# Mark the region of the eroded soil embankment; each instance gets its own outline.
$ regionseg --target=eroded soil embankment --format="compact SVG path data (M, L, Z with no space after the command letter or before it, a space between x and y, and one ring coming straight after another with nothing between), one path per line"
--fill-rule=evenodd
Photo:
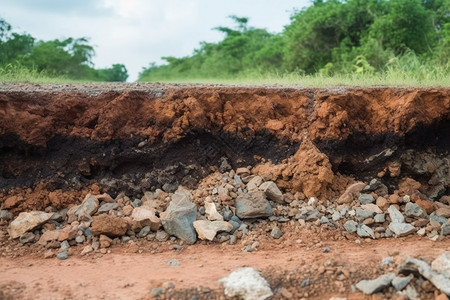
M409 176L421 184L420 190L426 197L436 200L449 193L450 169L449 161L450 139L450 88L417 89L407 88L352 88L316 89L244 87L139 85L139 87L123 86L116 88L88 86L68 87L41 87L27 86L24 90L3 88L0 92L0 201L2 207L16 212L31 209L43 209L50 205L58 209L79 201L88 189L101 189L113 194L123 191L131 196L140 197L144 191L160 188L173 192L179 184L194 186L214 168L228 163L235 167L253 165L253 172L275 180L282 189L293 192L302 192L308 197L337 198L353 179L366 180L379 176L390 189L395 189L399 181Z

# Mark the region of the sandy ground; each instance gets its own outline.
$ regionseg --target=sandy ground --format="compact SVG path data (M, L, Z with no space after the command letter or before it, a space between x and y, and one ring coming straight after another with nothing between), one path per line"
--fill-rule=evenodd
M173 282L177 289L189 288L202 286L214 289L219 288L218 280L237 268L248 266L262 270L271 267L287 270L300 269L313 265L319 266L329 259L361 268L371 263L377 265L383 257L394 255L396 264L409 255L429 260L450 249L450 240L435 242L414 237L406 239L392 239L357 243L350 241L328 242L324 244L332 250L328 253L324 253L321 248L308 248L303 244L293 245L282 250L274 250L267 244L255 252L243 252L240 245L193 245L181 250L173 250L155 254L146 253L138 254L124 253L121 247L112 248L112 252L101 257L85 257L75 256L63 261L56 259L46 259L29 256L13 259L0 257L0 286L3 290L12 294L18 299L137 299L148 295L152 288L161 286L166 282ZM169 260L178 260L179 266L168 265ZM357 282L347 282L347 284L354 284ZM334 296L347 296L340 294Z

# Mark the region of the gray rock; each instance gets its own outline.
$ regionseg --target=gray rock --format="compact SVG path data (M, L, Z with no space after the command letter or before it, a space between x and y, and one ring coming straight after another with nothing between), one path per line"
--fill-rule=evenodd
M176 259L171 259L173 260L170 260L166 263L170 266L179 266L180 262Z
M156 298L158 298L164 293L164 289L162 288L152 288L151 293L152 296Z
M61 252L57 254L57 258L61 260L64 260L68 258L68 256L67 252Z
M348 232L352 233L357 231L357 229L358 223L352 220L349 220L344 223L344 229Z
M0 210L0 220L9 220L13 218L13 214L10 212L6 210Z
M413 217L422 218L427 216L426 212L418 205L411 202L408 202L405 207L405 215L409 217Z
M384 223L385 221L385 214L376 214L374 217L374 222L377 223Z
M85 198L79 207L76 209L74 214L77 216L79 221L81 221L84 216L91 216L95 214L99 207L99 203L98 199L90 194L87 194Z
M441 274L447 278L450 279L450 252L448 251L443 253L432 262L431 266L433 270L434 271Z
M332 219L333 221L337 221L341 219L341 215L338 211L334 211L332 215Z
M415 227L412 225L408 223L397 223L391 222L389 225L389 229L398 237L405 236L412 233L416 231Z
M434 211L431 215L430 213L430 219L431 219L441 224L444 224L448 222L448 219L444 217L437 216Z
M389 257L385 257L381 260L380 264L383 265L392 265L394 262L394 258L391 256L387 256Z
M393 233L388 227L385 231L385 237L392 237L393 235Z
M65 241L61 242L61 246L60 247L61 251L63 251L63 252L68 250L70 247L70 245L68 241L67 240L63 240Z
M404 223L405 220L403 215L395 206L391 205L390 206L388 209L388 212L390 216L392 224L393 223Z
M303 219L306 221L315 221L319 218L319 214L320 214L319 210L311 208L312 207L303 207L305 208L301 208L299 212L296 214L295 219Z
M47 213L40 211L32 211L30 212L24 212L20 213L18 217L11 222L7 230L9 235L13 239L18 238L27 231L31 231L49 220L54 213Z
M142 205L143 203L141 199L136 199L132 202L132 206L136 208L137 207L143 206Z
M269 199L274 201L278 203L282 203L284 202L284 198L282 193L279 189L275 182L271 181L267 181L267 182L262 183L259 187L260 190L264 192Z
M76 242L80 244L84 242L85 240L84 236L77 236L75 239Z
M396 276L392 281L392 286L398 291L400 291L404 289L410 282L414 277L413 273L412 275L411 273L410 275L406 277L402 277Z
M229 297L237 297L241 299L252 300L263 300L268 298L272 296L273 294L268 283L257 271L252 268L242 268L233 272L229 275L219 280L219 284L223 285L225 295Z
M368 237L375 238L373 230L371 228L364 224L362 224L357 226L357 235L361 237Z
M150 233L151 229L150 226L146 226L142 228L139 232L137 236L141 238L142 238L146 236Z
M423 277L427 279L437 288L442 292L449 296L450 296L450 279L445 277L445 276L436 272L432 270L432 267L422 260L409 257L400 264L398 269L400 273L407 275L411 274L420 273Z
M398 293L401 295L407 296L406 297L406 299L413 300L421 300L417 291L414 286L410 285L408 285L404 291Z
M240 224L242 224L242 220L238 219L240 218L236 216L232 216L231 220Z
M34 234L31 232L25 232L25 233L21 235L19 239L20 243L24 244L28 243L33 242L35 238L35 234Z
M322 216L320 220L320 223L323 224L329 224L330 223L328 218L324 216Z
M224 220L226 221L230 221L233 216L233 213L228 207L227 205L227 210L226 208L223 214Z
M252 218L267 217L272 215L272 208L269 202L266 198L265 193L261 191L252 192L252 193L239 196L235 201L236 215L241 219Z
M160 230L158 231L157 232L155 238L159 241L164 241L168 240L169 236L165 231Z
M233 227L233 228L230 232L230 234L233 234L240 226L240 224L239 223L232 220L229 221L229 222Z
M450 235L450 220L449 222L442 224L441 229L441 235L446 236L446 235Z
M371 280L363 280L359 282L356 284L356 288L357 288L365 294L369 294L369 295L380 291L384 288L390 285L392 281L395 277L395 274L391 273L387 273L389 274L382 275L375 279Z
M370 194L360 194L358 200L361 204L367 204L375 202L375 201L374 197Z
M356 210L356 216L360 222L364 221L365 219L370 218L375 214L373 211L363 209L359 207L357 207Z
M282 237L283 233L279 227L277 226L273 227L273 228L271 232L271 236L275 239L278 239Z
M237 240L237 237L235 235L231 235L230 238L229 243L231 244L229 245L233 245L236 244Z
M368 193L377 191L381 190L385 193L389 192L388 191L388 188L380 181L376 179L372 179L368 185L362 190L361 189L361 193Z
M185 241L189 244L194 244L197 239L196 232L194 228L193 223L196 219L197 213L197 209L194 203L193 203L184 195L178 194L174 194L180 196L173 197L166 211L161 214L161 221L163 226L165 230L168 234L173 235Z
M100 207L97 212L99 214L103 213L107 213L111 210L114 210L118 208L118 204L116 203L106 203L101 206Z
M122 243L125 243L131 240L131 237L127 236L122 236L121 239Z
M306 287L310 285L310 279L309 278L302 280L302 281L300 285L302 288L305 287Z

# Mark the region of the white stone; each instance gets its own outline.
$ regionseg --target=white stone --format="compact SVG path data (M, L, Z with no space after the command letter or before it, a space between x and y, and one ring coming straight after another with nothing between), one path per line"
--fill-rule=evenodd
M202 220L198 220L193 222L193 225L200 239L204 240L206 239L212 241L218 232L225 231L225 232L229 232L233 229L233 225L228 222L224 221L214 221Z
M7 230L9 234L12 239L19 238L23 234L28 231L30 231L49 220L54 213L47 213L40 211L32 211L30 212L24 212L20 213L16 219L11 222Z
M404 223L404 219L405 220L403 215L395 206L391 205L390 206L388 209L388 212L390 216L391 220L391 222L396 223Z
M391 222L389 225L389 229L398 237L405 236L415 231L415 227L413 225L406 223L397 223Z
M224 220L222 215L221 214L217 212L216 205L212 202L206 202L204 203L205 209L205 213L208 220L213 221L222 221Z
M449 279L450 279L450 251L449 253L448 251L443 253L432 262L431 266L433 270L434 271L441 274L442 275Z
M263 300L271 297L273 293L269 285L265 279L258 272L252 268L240 268L229 275L219 280L219 284L223 284L225 295L229 297L240 297L245 300Z
M380 214L384 212L375 204L371 203L367 204L360 205L362 209L371 211L376 214Z

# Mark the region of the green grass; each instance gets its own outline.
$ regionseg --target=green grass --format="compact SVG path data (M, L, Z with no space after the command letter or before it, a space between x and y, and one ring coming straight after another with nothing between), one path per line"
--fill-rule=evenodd
M66 78L62 76L54 77L56 76L50 76L44 72L40 72L34 69L29 69L18 64L9 64L5 66L0 66L0 82L5 83L30 83L47 84L54 83L52 84L63 83L74 83L81 82Z
M308 87L348 86L359 86L363 87L376 86L395 86L418 87L450 87L450 72L443 70L424 70L421 72L413 72L406 70L392 69L383 73L365 74L340 74L331 76L327 76L318 74L312 75L302 75L293 73L285 74L260 74L256 73L236 76L235 78L192 78L156 79L147 80L144 78L139 81L143 82L187 83L214 84L239 85L292 85Z

